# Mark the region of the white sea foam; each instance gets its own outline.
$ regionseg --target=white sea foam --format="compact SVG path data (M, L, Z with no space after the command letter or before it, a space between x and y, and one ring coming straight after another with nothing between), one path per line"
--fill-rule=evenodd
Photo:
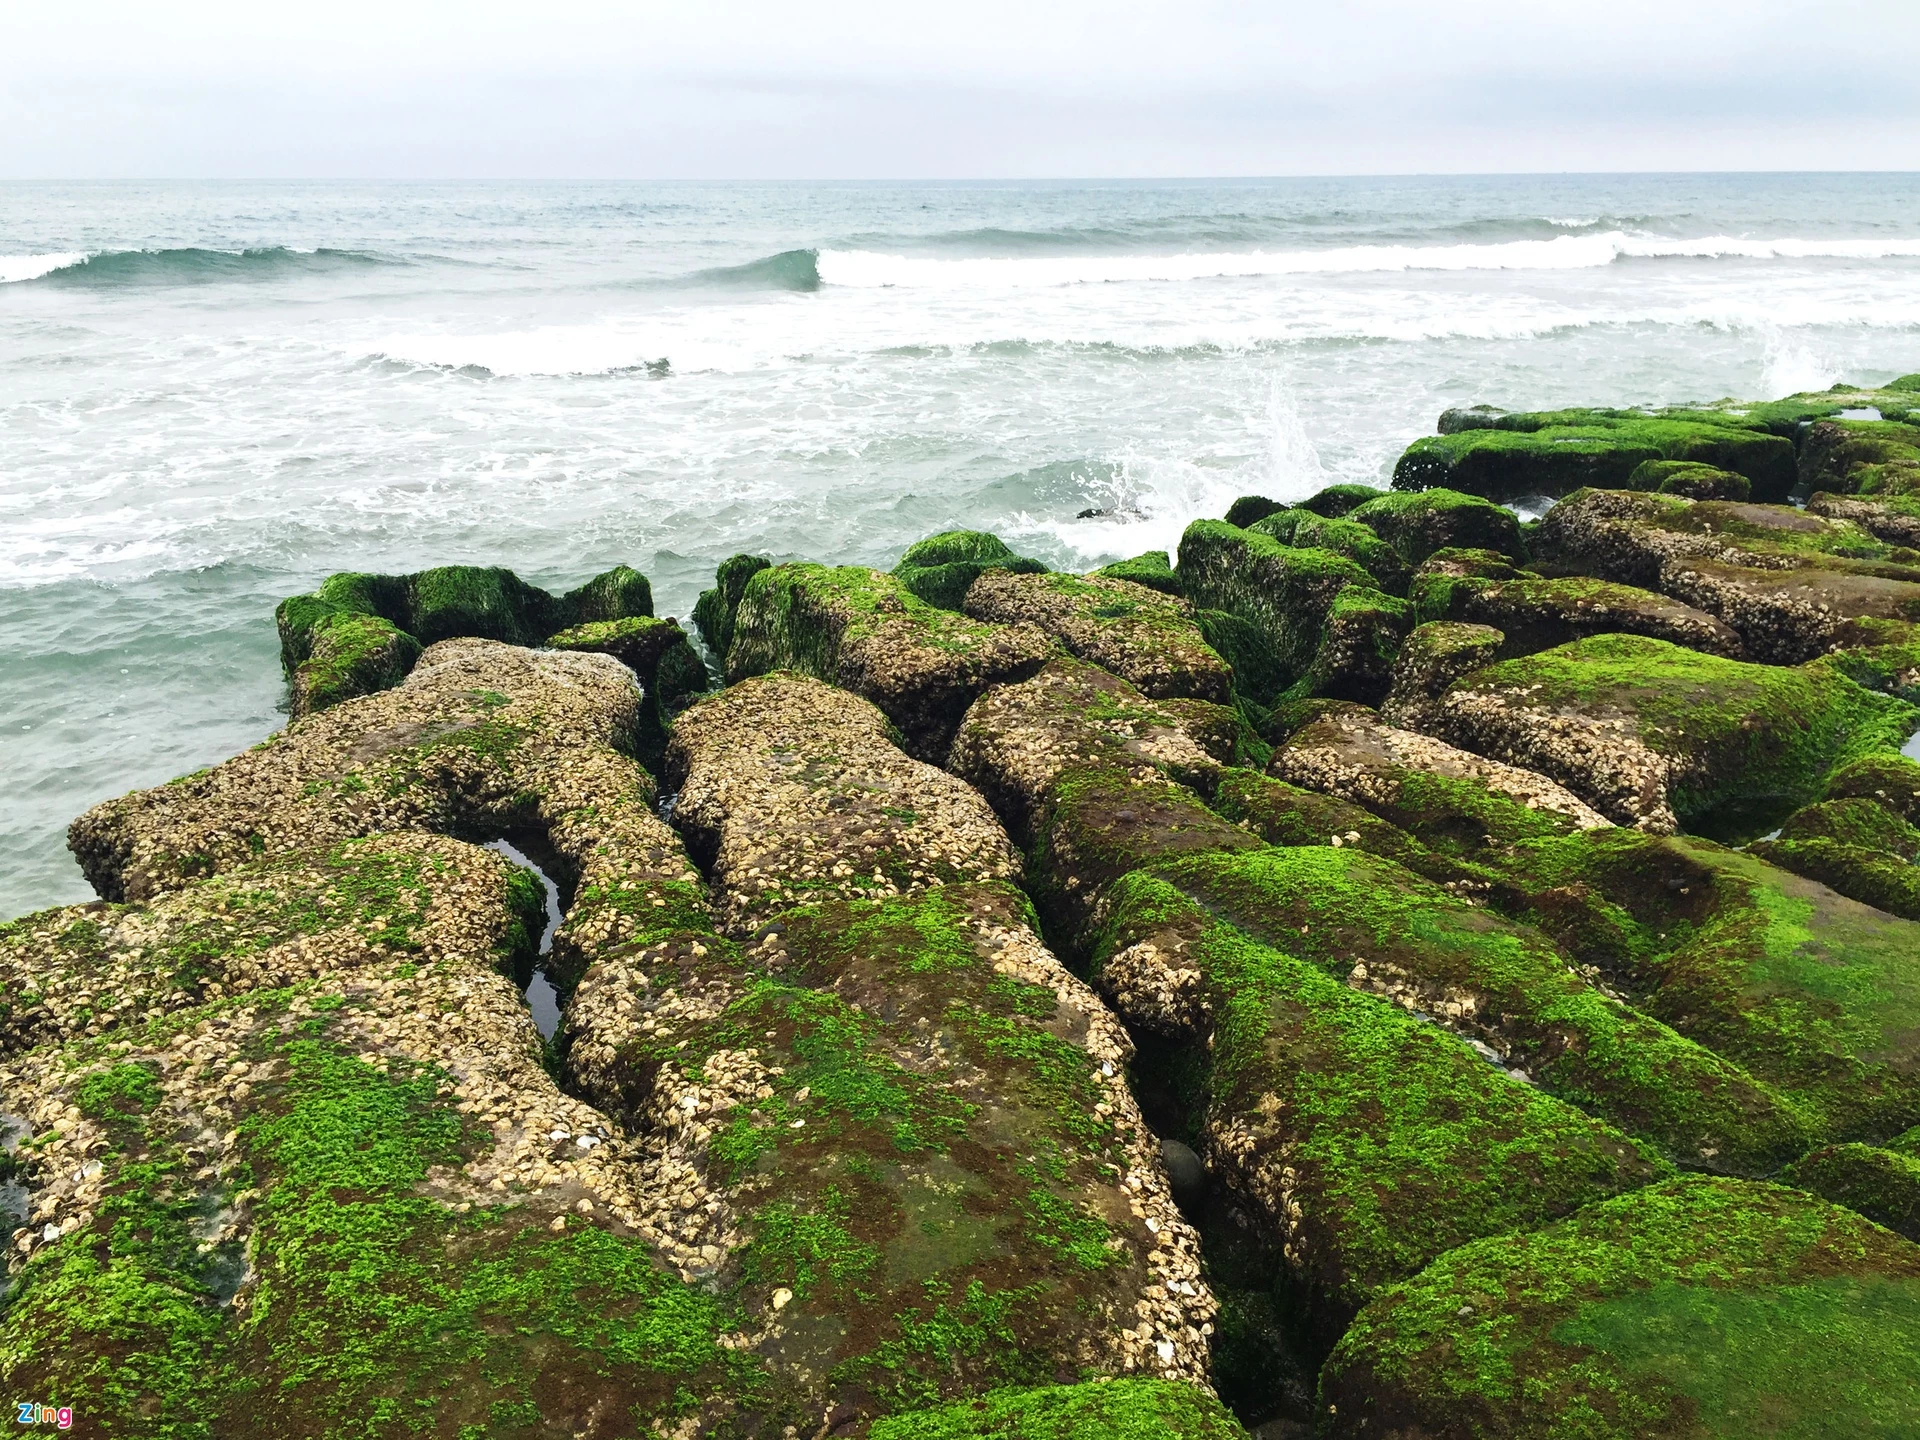
M1752 239L1722 235L1690 239L1637 235L1615 230L1601 234L1479 244L1421 246L1361 245L1318 250L942 259L855 250L822 250L817 263L823 285L851 287L987 289L1126 282L1191 281L1217 278L1405 271L1568 270L1598 267L1628 258L1877 259L1920 257L1920 240L1838 239Z
M20 282L39 278L54 271L85 262L88 257L85 252L58 252L16 256L0 256L0 284Z

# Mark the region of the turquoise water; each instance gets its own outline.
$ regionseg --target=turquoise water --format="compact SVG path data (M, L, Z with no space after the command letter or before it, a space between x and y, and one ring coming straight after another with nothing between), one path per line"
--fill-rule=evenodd
M1920 177L1816 175L1018 185L0 185L0 721L9 804L0 813L0 916L88 895L62 839L67 820L94 801L225 758L283 723L271 606L334 570L500 562L555 588L624 560L652 576L661 613L685 615L719 558L738 550L885 565L918 536L956 523L996 529L1028 554L1078 567L1173 544L1185 523L1248 491L1295 497L1336 479L1383 482L1395 456L1448 405L1479 400L1512 407L1767 396L1920 370Z

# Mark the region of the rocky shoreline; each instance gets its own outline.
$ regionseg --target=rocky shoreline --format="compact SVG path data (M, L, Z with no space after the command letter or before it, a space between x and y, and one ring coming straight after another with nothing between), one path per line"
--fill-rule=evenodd
M1380 491L1340 484L1293 507L1250 495L1164 553L1064 576L972 531L922 540L892 572L734 556L683 631L625 566L556 596L495 568L336 576L277 612L293 720L248 753L76 818L69 843L101 899L0 925L0 1122L11 1229L0 1319L0 1377L114 1437L1126 1438L1898 1436L1920 1422L1920 764L1902 754L1920 717L1920 375L1881 388L1657 411L1449 412ZM546 912L541 878L487 847L505 839L541 865L565 907L544 966L564 1003L558 1032L543 1039L523 997Z

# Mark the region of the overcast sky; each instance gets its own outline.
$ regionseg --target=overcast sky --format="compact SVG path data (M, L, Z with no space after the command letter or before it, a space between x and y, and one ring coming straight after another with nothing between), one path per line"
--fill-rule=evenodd
M945 7L897 0L684 0L671 3L322 0L319 4L8 0L0 7L0 174L9 177L986 177L1248 175L1642 169L1920 169L1920 0L1264 0L972 0Z

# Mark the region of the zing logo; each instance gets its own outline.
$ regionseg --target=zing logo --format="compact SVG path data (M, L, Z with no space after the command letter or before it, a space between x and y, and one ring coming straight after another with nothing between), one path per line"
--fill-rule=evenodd
M31 1402L15 1402L17 1407L17 1422L24 1425L52 1425L63 1430L73 1427L74 1413L72 1406L58 1407Z

